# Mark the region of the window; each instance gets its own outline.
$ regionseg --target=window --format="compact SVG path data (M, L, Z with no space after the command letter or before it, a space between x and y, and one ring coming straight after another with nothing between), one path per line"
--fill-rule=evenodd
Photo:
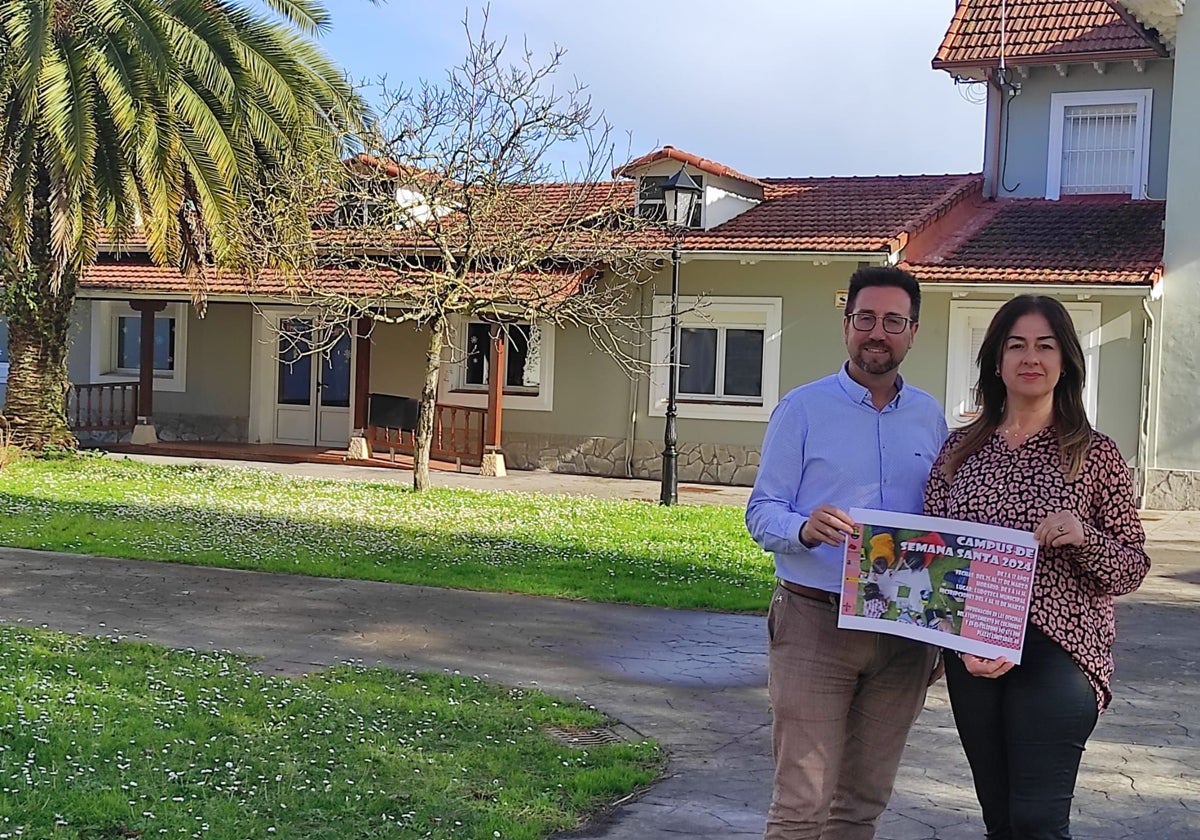
M670 176L643 176L638 179L639 188L638 207L639 216L656 221L663 222L666 218L666 211L663 193L663 187ZM702 227L703 191L694 206L687 227L698 228ZM692 176L699 186L704 187L702 175Z
M536 343L539 337L537 329L528 324L511 324L506 331L504 394L521 393L538 393L540 373ZM490 346L491 324L471 321L467 326L466 351L461 387L486 389L489 382Z
M336 227L363 227L386 224L396 214L388 199L386 197L377 199L360 198L340 204L334 216Z
M1148 177L1150 122L1152 90L1145 89L1053 94L1051 98L1051 117L1046 196L1052 199L1075 194L1120 194L1144 199Z
M952 428L964 426L977 416L978 408L974 395L974 387L978 378L977 357L987 328L1003 301L952 301L950 308L945 411L948 425ZM1100 303L1073 303L1063 302L1079 332L1085 355L1086 379L1084 399L1089 418L1095 423L1099 358Z
M0 318L0 382L6 383L8 378L9 364L8 331L6 319Z
M139 377L141 352L141 313L134 310L125 302L95 301L92 306L91 382L128 381ZM154 387L156 391L185 391L185 374L187 303L169 303L164 310L154 314Z
M778 399L779 361L779 339L782 303L780 298L680 298L677 400L679 416L700 419L766 420ZM654 368L651 379L650 415L665 415L668 385L670 339L669 330L670 297L655 296L652 347Z
M555 331L551 326L526 323L507 323L504 383L504 409L552 410L552 392ZM439 400L458 405L486 407L488 385L491 380L490 361L490 323L474 320L461 319L455 322L453 333L453 360L443 366L443 375L439 390Z
M732 401L744 401L750 404L762 404L762 371L764 340L764 330L717 326L713 327L680 327L678 397L687 400L725 399Z
M117 343L115 371L137 375L140 371L141 349L141 314L116 316ZM175 319L168 317L155 317L153 367L156 372L173 372L175 364Z

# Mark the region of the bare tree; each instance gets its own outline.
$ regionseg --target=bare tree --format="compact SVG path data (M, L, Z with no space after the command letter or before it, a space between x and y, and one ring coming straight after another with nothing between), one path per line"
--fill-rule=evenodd
M439 375L448 354L451 316L477 317L503 324L519 321L587 330L596 344L629 371L640 364L636 350L643 328L638 298L661 243L659 234L635 216L633 184L609 179L615 162L611 128L578 83L559 91L551 84L565 53L557 47L541 62L526 47L514 63L506 60L507 44L488 38L486 14L478 34L464 21L469 46L465 60L438 83L422 82L412 88L385 92L377 123L355 143L359 151L336 171L286 171L270 181L257 205L261 220L248 231L268 231L297 207L297 194L321 210L312 239L287 242L265 234L253 266L283 273L292 295L322 310L325 326L366 317L388 323L407 322L426 327L429 336L416 436L414 488L426 489ZM578 161L570 168L560 162L562 154Z

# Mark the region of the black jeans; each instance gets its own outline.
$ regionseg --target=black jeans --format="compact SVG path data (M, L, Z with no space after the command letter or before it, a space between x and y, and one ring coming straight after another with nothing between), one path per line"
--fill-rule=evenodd
M1069 654L1033 626L1028 624L1021 663L999 679L973 677L954 653L947 652L947 680L954 718L972 772L988 840L1070 840L1070 811L1079 765L1086 742L1096 724L1098 713L1095 690Z

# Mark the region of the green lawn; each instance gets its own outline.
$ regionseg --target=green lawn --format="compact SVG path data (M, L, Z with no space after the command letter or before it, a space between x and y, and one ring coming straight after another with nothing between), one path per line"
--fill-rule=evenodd
M535 692L504 688L455 674L407 674L343 667L298 680L261 676L232 655L192 652L0 626L0 839L113 840L135 837L242 838L541 838L574 825L658 776L665 758L651 741L580 749L548 737L546 728L589 729L607 723L600 713ZM436 490L418 494L396 485L290 478L256 470L157 466L105 456L12 462L0 471L0 545L246 569L677 607L756 612L766 608L773 583L771 563L745 535L741 508L678 506L526 494Z
M296 680L258 675L234 655L166 650L155 646L0 626L0 838L63 840L176 837L218 840L384 838L537 838L578 825L589 812L651 782L661 771L664 757L650 741L577 748L547 735L549 726L572 732L608 723L598 712L538 692L500 687L456 674L428 675L344 667Z
M108 457L18 461L0 470L0 545L234 568L685 608L759 612L767 606L774 581L771 562L746 535L741 508L685 505L666 508L651 503L529 494L437 489L418 494L402 486L286 477L253 469L224 469L199 466L167 467Z

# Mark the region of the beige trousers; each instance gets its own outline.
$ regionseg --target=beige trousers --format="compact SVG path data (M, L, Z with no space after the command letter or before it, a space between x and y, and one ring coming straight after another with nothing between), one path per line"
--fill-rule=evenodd
M776 588L768 616L769 652L769 693L773 715L774 786L765 840L872 840L876 821L887 805L907 735L923 705L937 650L931 646L894 636L837 628L837 606Z

